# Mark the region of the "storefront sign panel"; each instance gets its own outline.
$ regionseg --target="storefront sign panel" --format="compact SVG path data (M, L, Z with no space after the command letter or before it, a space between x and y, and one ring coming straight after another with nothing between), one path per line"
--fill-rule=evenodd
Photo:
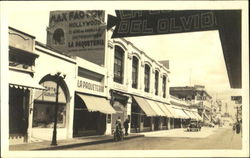
M105 28L101 28L104 22L105 12L100 10L91 10L82 11L76 10L74 11L51 11L50 14L49 27L47 30L47 44L53 48L62 51L67 54L80 57L100 65L104 65L104 59L105 37Z
M44 91L37 91L35 92L35 96L34 100L45 101L52 102L56 102L56 90L57 92L56 86L56 82L50 81L46 81L41 84L46 90ZM61 103L66 103L66 98L63 91L61 87L59 85L58 98L58 102Z
M79 92L87 93L97 95L105 96L105 87L103 83L101 82L99 82L88 79L80 77L78 77L77 82L77 86L76 90Z

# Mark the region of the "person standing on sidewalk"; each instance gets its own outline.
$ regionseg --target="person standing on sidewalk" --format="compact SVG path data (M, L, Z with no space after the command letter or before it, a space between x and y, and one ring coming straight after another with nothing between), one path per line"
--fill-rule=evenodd
M127 137L128 133L129 123L129 119L128 118L124 121L123 125L125 129L125 134Z

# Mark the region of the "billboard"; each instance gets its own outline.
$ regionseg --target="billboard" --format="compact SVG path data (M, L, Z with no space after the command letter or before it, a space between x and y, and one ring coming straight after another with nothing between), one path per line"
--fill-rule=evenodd
M104 23L105 17L105 12L101 10L88 10L84 11L76 10L71 11L51 11L49 19L49 26L47 29L47 45L56 50L58 50L63 53L72 56L77 56L99 65L104 65L104 59L105 53L104 55L105 45L105 27L101 27Z

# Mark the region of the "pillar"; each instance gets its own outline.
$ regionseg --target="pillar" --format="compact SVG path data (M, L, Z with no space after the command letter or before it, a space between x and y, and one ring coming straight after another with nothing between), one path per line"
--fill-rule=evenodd
M28 121L27 136L27 142L30 143L31 141L32 134L33 118L34 101L34 96L35 90L31 89L29 93L28 112Z

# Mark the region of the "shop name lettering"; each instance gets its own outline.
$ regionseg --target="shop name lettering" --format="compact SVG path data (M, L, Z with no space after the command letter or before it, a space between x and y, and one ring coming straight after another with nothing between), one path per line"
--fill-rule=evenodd
M141 12L136 11L136 14L132 12L128 14L120 13L120 16L121 20L118 26L117 33L122 34L142 34L163 33L170 33L187 31L200 30L210 28L214 28L216 25L216 20L213 12L208 12L192 15L176 17L164 18L158 18L154 19L155 21L152 26L148 26L148 19L140 19L141 14L139 13ZM135 19L128 19L130 18L134 18L139 17Z
M80 20L87 19L91 17L101 18L103 14L103 11L73 11L69 12L63 12L59 14L55 14L50 17L50 23L53 22L55 23L69 21L76 20ZM89 24L91 24L90 22Z
M99 92L104 92L104 86L102 86L95 84L80 80L78 80L77 87L80 88L86 89Z
M55 97L56 95L56 88L54 87L43 86L46 88L46 93L45 91L44 96L46 96Z

